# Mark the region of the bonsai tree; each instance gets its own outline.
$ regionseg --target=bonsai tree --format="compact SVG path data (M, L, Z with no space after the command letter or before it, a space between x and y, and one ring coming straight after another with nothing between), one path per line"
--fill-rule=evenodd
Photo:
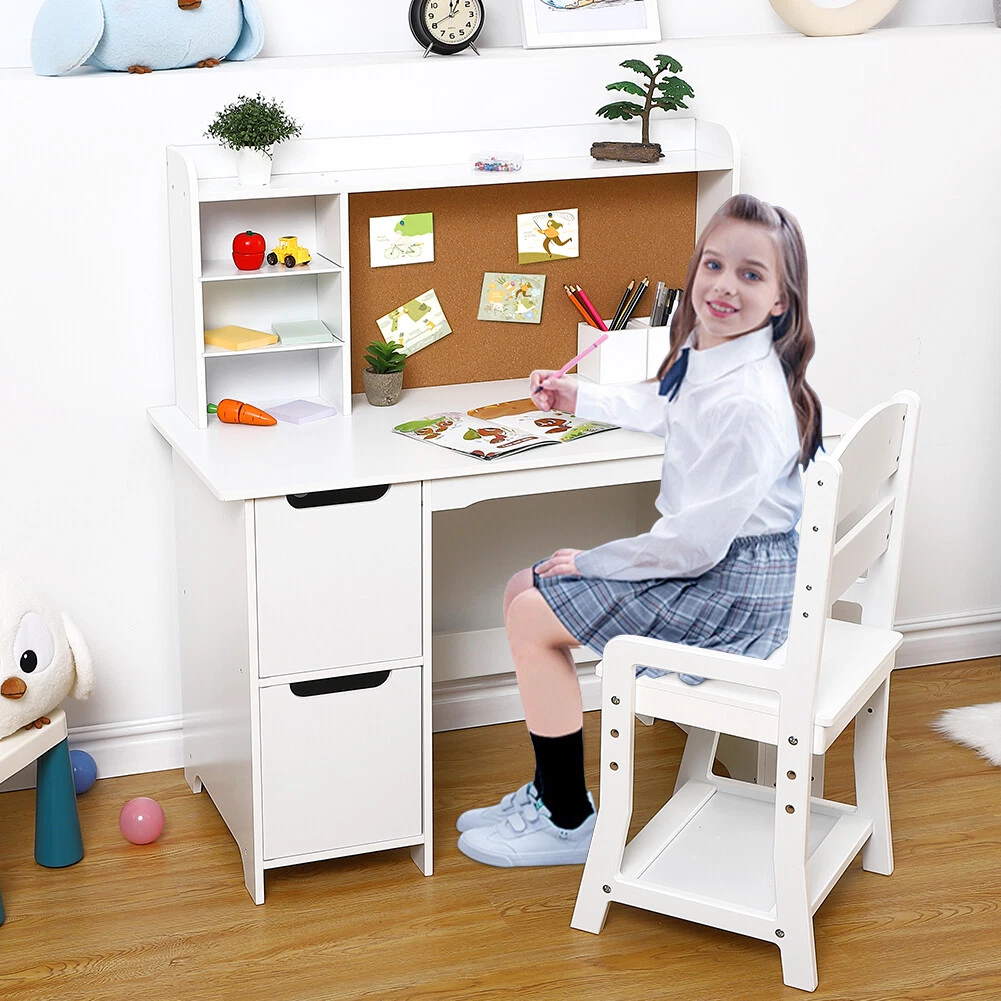
M402 351L402 343L394 341L372 341L367 348L367 352L364 357L374 373L379 374L397 373L403 371L407 356Z
M642 144L649 145L649 125L651 112L656 108L665 111L672 111L688 107L683 98L694 97L694 92L688 83L676 75L663 76L665 73L676 74L682 70L682 65L667 54L657 54L655 58L657 67L656 72L640 59L628 59L619 65L632 70L644 77L643 86L629 80L608 84L606 90L619 91L643 99L643 105L630 101L619 101L604 106L595 113L610 120L617 119L630 120L638 116L642 122Z
M300 125L286 113L282 104L275 99L266 99L259 92L254 98L239 94L237 101L226 106L218 113L204 136L217 140L224 147L234 150L253 149L270 156L272 146L300 135L302 130Z

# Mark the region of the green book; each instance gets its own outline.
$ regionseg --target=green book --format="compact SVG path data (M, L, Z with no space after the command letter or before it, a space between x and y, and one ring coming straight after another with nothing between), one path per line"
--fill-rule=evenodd
M293 345L317 343L328 343L335 339L331 331L322 321L315 320L272 323L272 332L277 335L280 343L287 345Z

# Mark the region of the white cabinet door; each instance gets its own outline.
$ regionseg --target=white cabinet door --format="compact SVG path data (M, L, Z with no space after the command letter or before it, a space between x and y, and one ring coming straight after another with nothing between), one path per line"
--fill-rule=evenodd
M255 500L259 669L262 678L421 657L421 484L407 483Z
M422 832L422 784L421 666L263 688L260 697L264 859L270 860L406 838L420 839Z

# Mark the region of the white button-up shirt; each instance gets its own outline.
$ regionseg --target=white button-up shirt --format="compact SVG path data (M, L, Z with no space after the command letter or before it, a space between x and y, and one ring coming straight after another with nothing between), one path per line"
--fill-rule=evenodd
M674 401L658 394L658 380L632 385L600 385L578 379L577 415L665 437L665 449L660 492L655 504L661 515L648 533L607 543L579 554L574 561L582 576L629 580L699 576L721 561L736 537L784 533L797 525L802 505L802 476L798 465L800 438L785 375L772 343L772 324L707 350L689 350L687 371Z

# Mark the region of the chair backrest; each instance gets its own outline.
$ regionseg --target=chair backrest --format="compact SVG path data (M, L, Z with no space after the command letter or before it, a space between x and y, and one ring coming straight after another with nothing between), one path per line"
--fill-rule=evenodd
M832 603L844 596L862 605L862 624L892 629L898 586L906 504L910 485L920 405L915 393L905 390L862 416L841 439L833 452L814 461L806 470L798 565L787 649L788 678L783 679L784 696L793 695L801 707L813 707L826 623Z

